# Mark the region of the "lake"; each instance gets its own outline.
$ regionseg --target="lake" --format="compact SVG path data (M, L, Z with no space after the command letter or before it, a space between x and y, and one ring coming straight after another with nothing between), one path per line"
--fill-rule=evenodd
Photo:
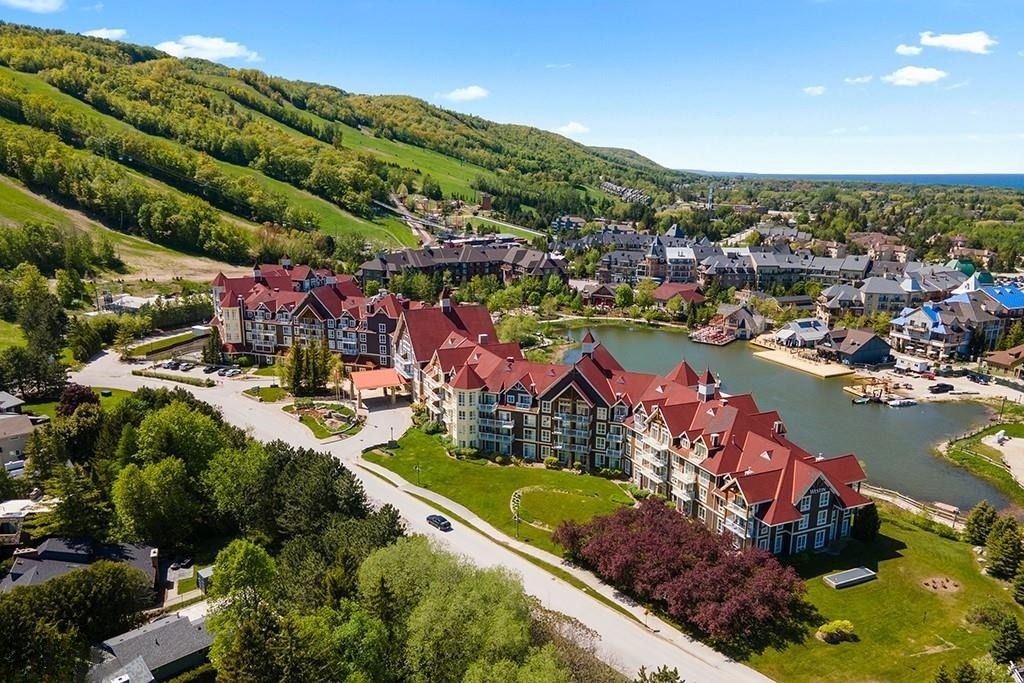
M598 326L591 328L596 338L605 345L627 370L664 373L684 359L699 372L708 367L721 378L722 390L729 394L751 393L762 410L776 409L783 417L791 439L811 453L823 453L826 457L854 452L864 464L870 483L894 489L919 500L948 502L966 510L984 498L1001 508L1009 503L993 486L931 454L931 449L940 442L967 431L987 420L987 408L971 402L922 403L916 406L898 409L879 404L851 405L851 396L841 389L847 381L842 377L825 380L755 357L743 341L720 347L691 343L684 333L639 327ZM573 339L580 340L585 332L584 328L566 331ZM578 360L579 349L567 351L566 362Z

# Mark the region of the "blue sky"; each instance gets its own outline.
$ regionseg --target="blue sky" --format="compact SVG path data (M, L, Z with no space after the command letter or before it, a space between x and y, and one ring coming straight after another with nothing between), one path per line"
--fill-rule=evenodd
M229 65L256 67L276 75L328 83L356 92L407 94L499 121L523 123L564 133L586 144L629 147L673 168L790 173L944 173L1024 172L1024 10L1019 0L790 0L714 2L451 2L325 2L62 0L0 0L0 19L80 32L102 29L131 42L158 45L174 53L210 57Z

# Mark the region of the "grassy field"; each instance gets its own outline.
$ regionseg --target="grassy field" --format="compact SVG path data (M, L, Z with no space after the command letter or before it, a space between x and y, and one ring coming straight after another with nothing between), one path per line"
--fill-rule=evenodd
M283 399L289 394L285 389L278 387L254 387L244 390L244 394L260 398L265 402L275 402Z
M955 464L988 481L1018 506L1024 506L1024 488L1013 477L1009 471L989 461L986 457L999 462L1003 461L1001 451L981 442L983 438L1004 429L1009 437L1024 438L1024 423L1010 423L989 426L978 434L952 443L944 455Z
M855 541L838 557L823 554L806 556L794 564L807 583L808 598L825 620L848 619L854 624L859 641L829 645L815 639L811 628L805 642L780 650L770 650L749 660L751 665L775 679L788 682L931 681L940 665L951 666L986 653L992 641L992 632L981 626L968 623L965 618L970 607L991 602L1020 618L1023 611L1011 601L1004 584L981 574L969 544L943 538L913 525L906 514L887 507L881 510L883 522L880 536L874 543L865 545ZM837 570L865 566L878 572L878 580L838 591L826 586L821 577ZM925 580L938 577L950 578L961 587L955 592L936 592L922 585Z
M12 346L18 346L24 344L25 338L20 326L15 323L6 321L0 320L0 349L6 348Z
M131 395L132 392L120 389L110 389L102 387L93 387L94 391L99 394L103 391L107 391L111 392L111 396L104 396L100 395L100 407L109 408L126 397ZM31 412L41 415L46 415L52 418L55 417L58 401L44 401L46 402L27 403L23 407L26 412Z
M267 366L263 366L258 368L251 373L254 375L264 377L277 377L279 373L278 365L269 365Z
M521 229L513 228L506 225L500 224L483 217L477 216L470 217L466 216L465 220L471 223L475 226L479 223L484 223L490 225L494 225L499 233L511 234L527 240L532 240L539 236L537 233Z
M497 528L514 537L515 527L509 505L513 492L527 487L519 513L523 520L535 520L552 529L563 520L580 518L579 507L586 505L588 515L608 513L632 501L617 484L601 478L533 467L498 466L485 461L457 460L448 456L438 440L413 428L402 437L392 455L380 452L367 454L366 459L394 471L408 481L433 491L463 505ZM549 531L522 522L519 526L519 539L560 555L560 549L552 543ZM422 470L418 473L414 470L418 465Z

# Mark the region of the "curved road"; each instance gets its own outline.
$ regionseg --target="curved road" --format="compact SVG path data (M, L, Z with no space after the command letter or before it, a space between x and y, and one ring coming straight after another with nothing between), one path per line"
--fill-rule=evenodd
M296 445L328 452L347 464L361 481L369 497L378 504L389 503L399 510L411 532L427 535L443 547L464 556L480 566L503 566L520 575L526 591L540 600L547 607L576 618L598 634L597 655L627 676L634 676L642 665L650 669L663 665L677 668L687 683L751 683L771 680L688 637L652 616L647 627L541 569L481 532L455 526L454 532L442 533L426 524L425 517L436 509L406 493L408 489L443 502L443 506L456 512L483 531L490 533L490 526L458 504L407 484L389 471L387 477L399 483L398 487L368 472L373 466L360 460L362 449L398 436L412 425L409 407L384 405L372 408L363 431L351 439L318 441L309 430L272 404L262 404L242 396L243 388L269 383L273 380L216 378L216 387L197 387L130 375L134 365L122 364L114 353L105 353L71 377L72 381L94 386L134 390L143 386L183 387L201 399L220 408L226 420L249 431L255 438L266 441L280 439ZM610 598L615 593L587 573L571 570ZM637 613L640 609L614 597L625 608ZM193 370L192 377L204 377ZM523 552L533 551L521 546Z

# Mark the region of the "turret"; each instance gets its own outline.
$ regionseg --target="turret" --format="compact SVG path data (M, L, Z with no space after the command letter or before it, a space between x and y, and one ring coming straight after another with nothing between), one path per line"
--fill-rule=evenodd
M717 383L709 368L707 368L698 380L698 386L697 393L700 401L710 401L714 399L717 387Z
M589 356L593 354L596 346L596 341L590 330L588 330L582 340L582 356Z

